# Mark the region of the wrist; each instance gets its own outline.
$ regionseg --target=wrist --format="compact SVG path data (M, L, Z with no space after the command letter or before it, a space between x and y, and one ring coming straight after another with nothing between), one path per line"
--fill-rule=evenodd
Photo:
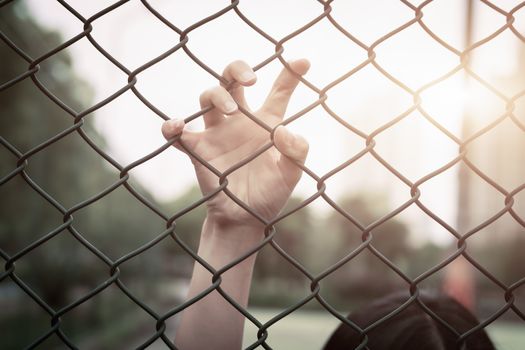
M244 240L246 241L263 239L265 224L254 218L250 219L239 217L235 217L224 215L215 211L208 210L204 225L203 235L218 235L226 239Z
M210 200L206 202L207 210L207 220L211 222L219 228L230 231L230 230L243 227L244 228L252 230L263 230L265 226L264 222L263 222L236 203L235 204L234 200L223 193L220 193Z
M207 216L204 223L199 246L199 255L203 257L209 257L213 256L219 266L213 266L218 268L234 260L252 249L264 239L264 226L260 225L240 225L222 221L215 221L213 216ZM257 253L253 253L246 261L254 261Z

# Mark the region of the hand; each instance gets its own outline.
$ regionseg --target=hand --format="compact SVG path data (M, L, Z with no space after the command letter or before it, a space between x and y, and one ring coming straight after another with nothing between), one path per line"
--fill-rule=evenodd
M218 86L204 92L200 98L201 107L215 107L204 115L205 130L200 132L184 130L184 120L171 120L164 123L162 127L164 138L169 139L182 132L181 140L183 145L222 172L250 156L270 141L270 133L241 113L238 108L238 104L249 111L243 92L243 86L250 86L256 83L256 76L250 66L241 61L235 61L227 66L223 73L223 77L230 82L235 81L235 87L229 92L222 86ZM304 164L308 150L308 144L303 137L292 134L283 126L279 126L274 132L274 142L275 146L227 176L229 190L242 201L265 219L269 220L275 217L283 207L301 176L302 172L297 163ZM277 78L265 102L259 110L253 113L257 118L273 128L282 121L290 98L299 81L286 67ZM261 222L221 191L207 202L208 208L208 220L222 225L251 226L262 226ZM198 181L203 194L210 193L219 186L219 178L197 160L192 159ZM304 59L288 62L293 71L301 76L309 70L309 62ZM174 146L183 151L183 147L177 142Z

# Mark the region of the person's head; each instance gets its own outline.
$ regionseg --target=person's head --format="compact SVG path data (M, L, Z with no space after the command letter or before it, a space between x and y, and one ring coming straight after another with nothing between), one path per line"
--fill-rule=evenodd
M456 335L426 313L416 301L393 317L377 326L367 333L368 337L367 347L371 350L409 350L413 349L424 350L448 350L459 349ZM425 305L460 334L468 331L479 324L477 320L469 311L456 301L445 295L433 295L422 294L421 299ZM363 329L378 320L403 304L409 298L406 293L397 293L383 298L370 304L366 307L351 313L347 317ZM346 350L356 348L362 341L362 336L347 324L341 324L325 345L324 350ZM494 350L495 348L486 333L483 329L468 337L465 342L464 350Z

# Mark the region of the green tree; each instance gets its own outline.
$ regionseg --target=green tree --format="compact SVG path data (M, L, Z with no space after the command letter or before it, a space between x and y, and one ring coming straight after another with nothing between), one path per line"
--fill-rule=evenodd
M16 273L25 282L46 302L57 309L77 299L109 277L109 268L76 240L69 231L65 230L16 261ZM70 208L102 191L119 179L119 174L84 141L76 131L30 157L25 171L30 178L65 208ZM74 213L74 226L79 233L107 256L114 260L139 247L165 230L165 222L139 202L125 189L120 187L100 200ZM29 77L0 92L0 136L24 154L41 143L73 125L74 119L42 93ZM11 256L62 224L62 214L28 185L20 174L0 186L0 249ZM37 25L21 2L17 1L0 8L0 30L18 46L35 58L65 41L57 33L46 30ZM88 85L76 75L71 65L71 59L65 50L41 62L36 76L51 92L76 111L81 111L92 104L92 92ZM10 279L6 278L0 284L0 303L9 290L15 290L19 303L13 313L3 315L0 329L10 336L0 340L0 348L20 348L26 346L48 328L49 320L43 311L34 317L29 313L36 307ZM160 253L147 255L147 264L138 257L120 266L121 278L140 297L143 290L155 291L164 262L165 248ZM127 298L121 294L110 302L105 302L103 307L115 308L114 312L99 312L100 299L107 298L104 293L90 301L92 305L81 318L70 320L69 335L74 337L87 329L92 331L105 322L101 317L127 313L120 306ZM29 65L7 45L0 41L0 85L26 72ZM6 147L0 146L0 179L16 168L17 159ZM89 114L82 128L97 145L104 149L105 142L92 125ZM154 201L146 190L134 182L136 190L149 200ZM37 326L40 318L46 319L44 328ZM25 327L19 328L13 318L21 320ZM139 284L149 288L133 288Z

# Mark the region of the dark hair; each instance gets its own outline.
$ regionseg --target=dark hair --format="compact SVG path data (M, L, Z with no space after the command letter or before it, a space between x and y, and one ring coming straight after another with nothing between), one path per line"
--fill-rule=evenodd
M458 345L458 336L428 315L415 300L407 308L368 332L368 340L367 345L369 350L409 350L413 349L424 350L453 350L457 349L474 350L494 350L495 348L486 332L482 329L474 333L465 340L464 348ZM455 300L445 295L433 295L422 293L419 300L460 334L467 332L479 324L475 316ZM364 308L349 314L348 318L360 327L365 328L403 304L409 297L407 293L397 293L382 298ZM345 324L341 324L325 345L324 350L345 350L354 349L362 342L363 338L356 330Z

